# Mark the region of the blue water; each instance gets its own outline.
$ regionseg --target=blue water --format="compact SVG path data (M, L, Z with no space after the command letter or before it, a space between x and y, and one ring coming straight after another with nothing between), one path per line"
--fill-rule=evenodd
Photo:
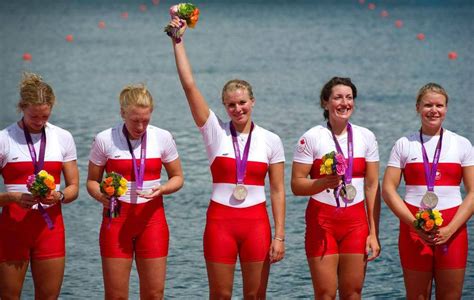
M226 81L237 76L253 83L256 100L254 119L258 124L280 135L286 151L287 215L287 254L285 260L272 267L268 293L269 299L310 298L313 293L304 251L304 214L307 198L292 196L289 185L293 145L305 130L324 121L318 103L319 89L331 76L350 76L360 90L353 122L372 129L379 140L382 172L385 167L391 147L397 138L419 128L419 120L415 111L415 99L418 88L431 80L446 87L450 96L446 127L474 141L472 100L474 48L474 6L471 1L373 1L377 7L373 11L353 0L325 1L195 1L201 10L201 19L196 29L188 31L186 42L198 85L214 110L224 118L225 113L220 103L220 90ZM167 298L206 298L208 291L202 248L202 234L211 186L204 146L192 120L176 74L170 42L161 30L168 20L167 11L172 1L163 1L157 6L146 0L147 12L139 11L141 1L21 0L0 3L0 37L1 69L0 94L1 114L0 129L21 118L15 108L21 71L28 70L40 73L55 89L58 103L51 118L52 122L71 131L77 144L81 183L79 200L63 208L67 230L67 264L61 299L101 298L103 290L98 241L101 207L88 196L85 187L89 149L94 134L119 122L118 94L125 84L140 82L147 83L157 103L151 123L171 131L175 136L185 172L186 183L182 190L166 199L166 209L171 235L165 294ZM363 299L404 298L404 288L397 247L398 221L383 203L380 235L382 254L376 261L369 263L363 294ZM468 224L471 235L463 298L474 298L474 230L472 219ZM135 270L131 274L130 298L138 299L138 279ZM22 297L33 298L32 280L28 274ZM235 276L234 296L242 298L239 268ZM21 61L24 51L32 54L32 62ZM458 60L448 60L450 50L458 53ZM399 18L405 25L398 30L393 23ZM74 34L74 43L65 42L66 34ZM425 33L426 41L416 40L416 33ZM389 18L379 16L382 9L389 11ZM99 30L97 23L104 20L107 28ZM120 17L122 12L130 13L127 21Z

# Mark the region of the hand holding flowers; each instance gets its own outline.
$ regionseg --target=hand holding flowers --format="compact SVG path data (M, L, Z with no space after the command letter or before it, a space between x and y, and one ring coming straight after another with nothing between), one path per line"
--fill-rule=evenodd
M322 157L322 162L320 168L320 175L327 175L332 176L330 175L344 176L346 170L348 166L346 161L343 155L334 151L326 154ZM334 189L334 196L336 200L338 208L340 206L339 201L339 197L341 190L345 190L345 182L340 183L340 179L338 177L338 185Z
M420 209L415 215L415 219L413 222L415 229L422 233L422 237L426 240L430 243L434 243L434 237L437 232L438 228L442 225L443 221L442 215L439 210L433 209ZM428 238L426 239L425 236Z
M117 201L117 198L123 195L127 192L127 185L128 181L121 175L115 172L111 172L106 174L104 178L100 184L100 191L107 196L110 200L109 211L108 213L110 218L113 218L119 216L119 209Z
M187 26L194 28L198 21L199 17L199 9L194 5L190 3L180 3L171 7L169 12L172 20L164 29L167 35L175 39L176 43L180 42L186 28L185 24L180 21L184 20ZM173 20L177 18L181 19L177 25Z
M30 175L27 179L27 188L31 195L38 200L38 208L45 221L47 225L50 230L54 228L53 222L44 208L42 207L41 202L48 204L53 204L57 202L52 195L52 193L56 187L54 177L44 170L40 170L37 174Z

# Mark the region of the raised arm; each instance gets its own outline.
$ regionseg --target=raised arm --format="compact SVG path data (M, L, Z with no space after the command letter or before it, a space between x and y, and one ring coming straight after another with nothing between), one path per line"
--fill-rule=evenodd
M176 65L180 81L186 96L194 121L198 127L202 127L206 122L210 114L208 105L195 83L193 76L192 69L185 50L184 41L183 36L180 43L176 43L174 39L171 37L174 52ZM172 27L179 27L181 23L184 31L186 28L186 22L176 17L169 23Z

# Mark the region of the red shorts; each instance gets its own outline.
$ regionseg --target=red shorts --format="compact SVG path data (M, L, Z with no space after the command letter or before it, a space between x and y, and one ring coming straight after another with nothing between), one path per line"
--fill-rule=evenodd
M46 210L52 221L54 226L53 230L48 229L46 222L38 210L29 209L25 209L15 204L4 206L0 219L0 262L23 260L39 260L63 257L65 256L65 232L62 214L60 205L55 205L46 209Z
M138 258L153 258L166 257L168 254L169 236L169 232L162 199L157 199L141 204L132 204L119 201L120 209L119 216L112 219L106 216L108 211L104 209L103 214L103 219L100 232L100 249L102 257L115 258L133 258L133 255Z
M466 268L468 249L468 244L466 224L463 225L454 233L446 244L437 246L430 246L426 244L416 232L413 227L401 222L400 222L399 245L399 249L401 264L404 269L425 272L430 272L436 269L462 269ZM442 227L449 224L457 211L458 207L454 207L446 210L441 210L443 221ZM414 216L419 208L404 202L410 210Z
M369 231L364 202L361 202L352 206L338 208L321 202L310 199L306 211L306 223L305 246L306 254L308 258L334 254L366 254L366 243Z
M258 262L266 260L269 254L271 239L271 229L265 203L258 204L250 207L242 208L235 208L223 205L211 200L207 213L207 220L204 235L204 254L206 261L229 264L235 264L239 254L240 262Z

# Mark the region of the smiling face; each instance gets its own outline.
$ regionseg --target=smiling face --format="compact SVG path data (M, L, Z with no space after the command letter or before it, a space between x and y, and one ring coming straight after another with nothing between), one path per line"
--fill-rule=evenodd
M235 127L238 131L242 131L251 120L251 115L255 101L254 99L250 97L248 91L243 88L239 88L231 91L227 91L224 93L223 102L227 113L233 123Z
M128 132L131 139L139 139L145 132L150 121L153 109L151 107L147 107L131 105L126 108L121 108L121 115L123 119Z
M333 87L329 99L325 102L324 109L328 111L329 116L329 120L331 124L338 122L348 122L353 112L354 106L354 99L352 89L351 87L346 85L338 84Z
M420 116L422 128L422 132L429 135L434 135L438 133L446 116L447 110L447 101L446 97L442 94L432 91L428 91L421 97L419 102L416 105L416 109Z
M27 128L30 133L39 133L47 122L51 114L52 109L49 104L29 104L22 108L23 116L23 121Z

